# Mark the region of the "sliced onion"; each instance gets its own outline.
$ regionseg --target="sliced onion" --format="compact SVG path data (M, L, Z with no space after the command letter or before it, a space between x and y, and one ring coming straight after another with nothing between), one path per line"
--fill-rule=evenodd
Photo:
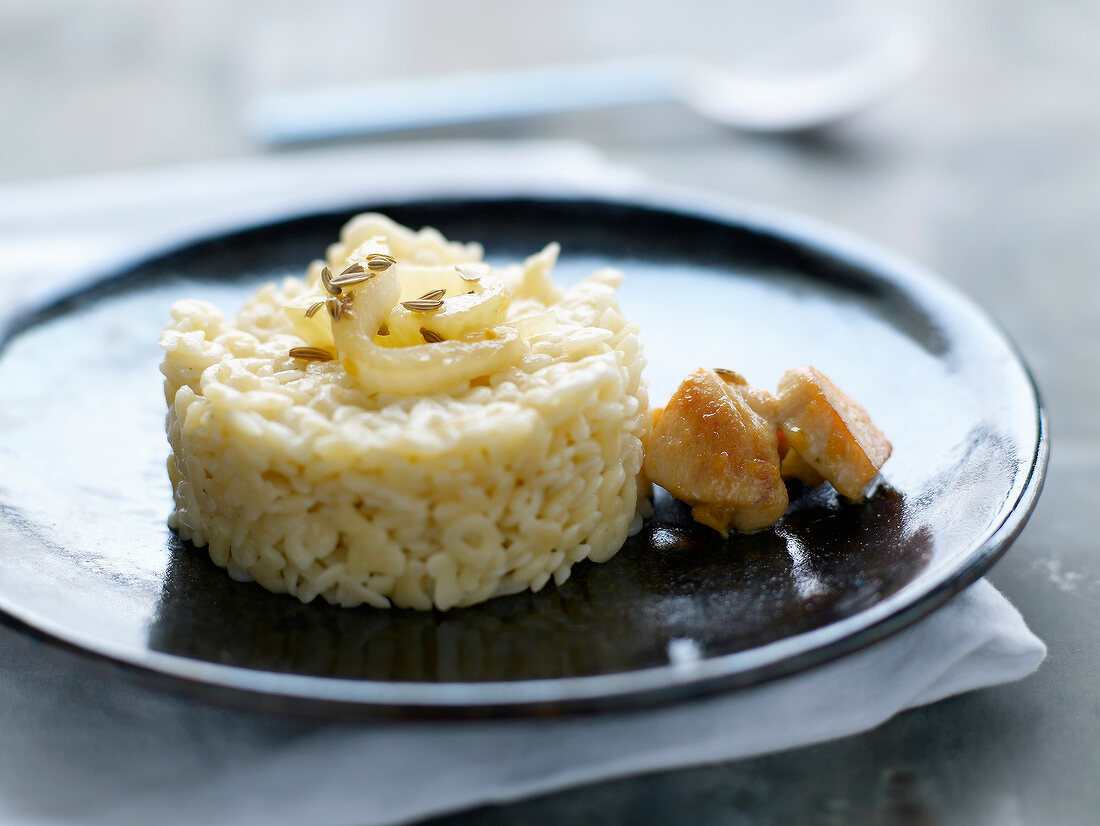
M399 304L391 310L385 321L389 334L376 340L379 344L389 347L401 347L424 343L421 328L426 328L445 339L465 339L505 321L511 297L509 288L500 277L489 274L474 282L463 280L453 267L398 267L398 277L402 286L401 302L414 300L433 290L444 289L444 296L438 309L426 311L411 309Z
M342 365L366 392L408 395L430 393L438 389L498 372L518 362L525 350L524 342L514 325L502 324L464 334L462 338L398 347L379 346L374 340L380 326L390 315L402 294L398 274L399 267L395 266L367 280L343 288L344 308L340 318L332 322L334 340ZM421 325L428 326L427 314L422 314ZM505 296L503 309L508 308Z
M281 307L293 325L295 332L305 340L308 345L331 350L334 346L334 340L328 311L323 307L310 317L306 317L307 310L315 304L324 301L325 293L312 293L292 300Z
M505 324L486 330L483 340L453 340L402 347L383 347L354 333L346 338L340 336L343 320L335 324L340 360L346 370L367 393L387 393L404 395L427 394L454 384L497 373L518 362L523 355L526 346L514 326Z

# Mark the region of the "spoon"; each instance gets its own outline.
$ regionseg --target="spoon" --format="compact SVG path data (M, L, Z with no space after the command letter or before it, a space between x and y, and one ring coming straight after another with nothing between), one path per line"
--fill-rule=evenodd
M565 112L664 103L679 101L712 121L737 130L764 133L804 132L846 118L881 100L917 69L925 54L924 37L909 20L893 19L890 25L854 25L849 20L788 41L729 72L686 57L674 55L460 73L431 77L385 79L363 84L324 87L266 95L254 101L248 113L251 133L264 145L277 146L557 114Z

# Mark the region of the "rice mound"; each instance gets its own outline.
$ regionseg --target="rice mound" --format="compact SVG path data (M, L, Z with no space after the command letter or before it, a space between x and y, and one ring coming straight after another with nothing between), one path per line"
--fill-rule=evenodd
M623 317L614 294L622 274L603 269L564 292L548 277L557 253L555 245L507 271L512 293L508 321L551 315L557 322L533 326L520 361L492 375L411 397L365 392L337 361L305 363L288 357L289 349L303 344L282 306L305 297L318 281L321 262L313 263L305 277L262 286L229 321L209 302L177 301L161 340L171 455L167 463L176 505L168 524L238 579L253 579L271 591L291 593L306 603L319 595L333 604L442 610L567 580L572 565L580 560L607 561L621 547L648 491L641 477L642 443L649 420L637 326ZM398 260L443 264L481 259L480 246L453 244L430 228L415 233L376 215L364 215L349 223L326 257L337 263L362 239L383 233Z

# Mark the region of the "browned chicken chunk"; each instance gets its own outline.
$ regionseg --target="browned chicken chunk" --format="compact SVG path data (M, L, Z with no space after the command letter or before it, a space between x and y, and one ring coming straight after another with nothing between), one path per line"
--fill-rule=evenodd
M871 420L865 409L843 392L825 376L813 367L806 366L787 371L779 383L779 428L790 446L807 465L827 480L842 495L852 500L860 500L869 483L874 479L893 450L891 444Z
M756 531L771 526L783 516L788 504L787 490L780 476L777 440L777 401L769 392L749 386L742 376L727 370L717 371L699 368L691 373L681 384L657 419L645 454L644 469L648 478L691 506L694 519L727 535L731 527L741 531Z
M816 487L827 481L810 465L803 459L799 453L790 448L781 430L778 433L781 477L786 480L795 479L810 487Z

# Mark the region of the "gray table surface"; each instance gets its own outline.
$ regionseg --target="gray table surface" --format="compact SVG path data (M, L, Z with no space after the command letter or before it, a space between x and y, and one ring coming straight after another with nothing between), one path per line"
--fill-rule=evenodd
M434 132L406 139L424 141L459 136L579 138L662 181L703 187L802 211L886 244L941 274L985 307L1013 337L1037 377L1052 424L1052 457L1045 492L1028 528L989 579L1013 601L1051 650L1039 673L1020 683L981 691L909 712L859 737L757 759L616 781L511 805L462 813L433 823L472 824L661 822L665 823L1092 824L1100 821L1100 560L1092 517L1100 512L1100 381L1100 100L1094 85L1100 74L1100 4L1083 2L921 3L915 10L933 32L934 52L922 74L885 104L830 133L796 139L752 138L727 132L671 106ZM153 4L100 0L84 3L0 2L0 100L6 101L0 145L0 179L11 181L173 161L255 154L238 118L241 103L253 92L335 77L333 32L352 22L389 33L384 73L442 69L455 62L437 47L458 37L466 65L485 66L689 45L704 52L745 44L747 3L709 12L706 3L685 3L672 21L660 5L562 3L555 13L476 2L461 12L426 0L396 7L315 2L294 10L288 4L195 2L166 13ZM360 50L344 59L345 71L379 65Z

